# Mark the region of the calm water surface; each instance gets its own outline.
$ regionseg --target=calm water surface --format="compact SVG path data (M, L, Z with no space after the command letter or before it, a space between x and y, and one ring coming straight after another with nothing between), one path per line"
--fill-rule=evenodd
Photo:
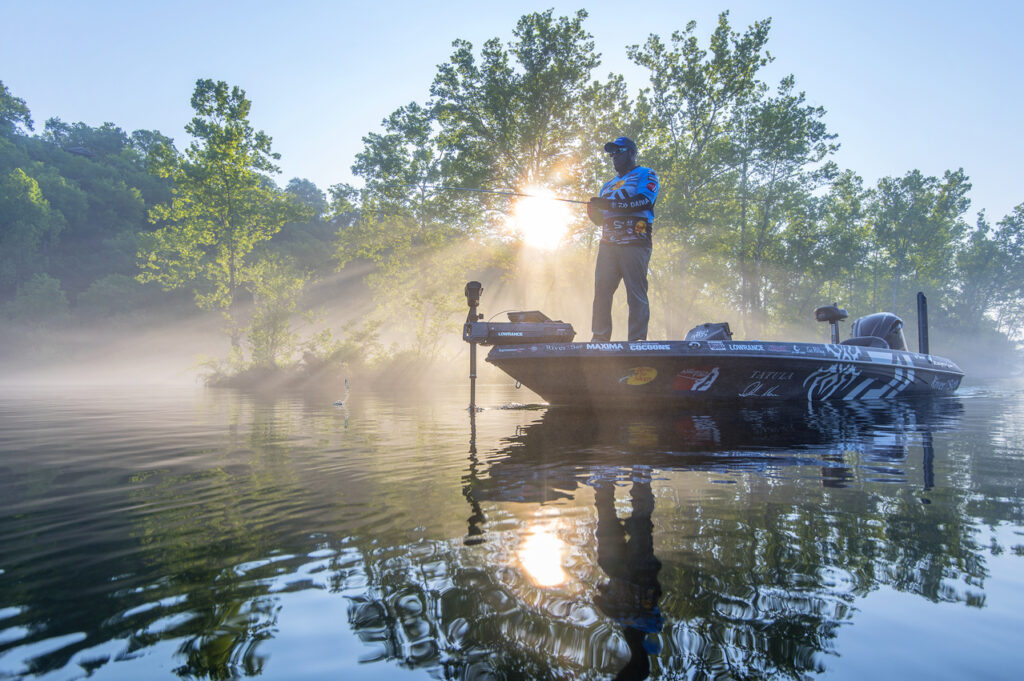
M386 396L354 388L345 406L331 406L338 396L264 398L204 389L1 389L0 394L0 679L99 679L643 679L1019 679L1024 665L1024 394L1017 383L967 386L955 399L862 406L699 408L663 413L583 413L515 405L536 398L502 385L480 390L484 410L470 420L466 386L440 388L430 396Z

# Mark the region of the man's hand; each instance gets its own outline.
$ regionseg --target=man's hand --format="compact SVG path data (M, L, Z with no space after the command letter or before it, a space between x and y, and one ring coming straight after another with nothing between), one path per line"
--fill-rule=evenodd
M611 201L608 199L600 197L592 197L589 201L588 208L588 212L592 210L594 211L599 210L605 211L611 209Z

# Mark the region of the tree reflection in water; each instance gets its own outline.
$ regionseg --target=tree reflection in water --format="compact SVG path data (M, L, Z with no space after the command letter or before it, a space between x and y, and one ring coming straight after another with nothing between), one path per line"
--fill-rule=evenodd
M692 678L801 677L824 669L840 625L854 617L856 599L884 584L934 600L970 600L962 585L981 582L985 572L969 527L951 506L939 517L924 518L916 495L866 492L878 482L906 482L904 462L912 446L923 451L923 492L933 487L931 432L954 424L960 411L957 402L939 403L749 409L723 413L599 414L549 410L539 421L517 431L481 462L474 437L462 489L471 510L463 551L445 555L447 580L431 589L420 583L417 632L436 631L426 657L417 661L413 641L387 587L374 599L359 601L350 621L358 631L364 607L374 607L373 637L392 639L382 656L408 664L442 664L446 678L576 678L598 674L625 679L647 678L651 673ZM573 548L567 560L569 584L546 590L531 580L530 570L510 559L515 544L534 534L537 510L584 500L593 494L595 514L566 513L571 526L560 530ZM801 496L779 480L816 474L820 492ZM616 486L629 486L630 513L616 513ZM656 490L675 497L660 516L654 513ZM687 499L690 481L704 487ZM406 589L417 581L398 579ZM859 489L838 498L847 486ZM381 586L394 580L381 574Z
M177 650L176 674L186 678L220 679L267 674L289 595L315 590L346 603L347 625L363 643L362 661L404 666L448 679L691 678L801 678L826 668L842 625L855 619L857 600L884 585L934 601L984 606L985 550L974 538L975 517L1005 518L1010 512L958 485L935 485L932 433L956 426L961 404L949 400L920 404L777 406L653 414L550 411L499 441L479 442L471 420L469 457L461 462L461 483L440 496L438 475L417 487L391 472L359 478L339 492L349 475L379 465L393 438L359 443L366 459L340 463L328 453L341 429L320 421L315 443L300 453L301 427L273 409L241 410L213 465L167 470L164 457L132 474L124 520L102 508L84 520L88 533L69 521L77 507L11 515L2 573L8 627L24 627L24 644L86 632L82 641L34 658L26 674L61 670L78 651L95 651L76 663L87 672L167 642ZM443 514L444 531L421 534L391 518ZM535 565L552 552L562 556L558 578L539 586Z

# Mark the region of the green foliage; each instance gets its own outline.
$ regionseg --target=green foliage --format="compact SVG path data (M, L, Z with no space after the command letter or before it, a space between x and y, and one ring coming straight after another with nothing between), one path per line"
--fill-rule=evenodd
M20 127L22 126L29 131L33 130L33 123L28 106L24 100L14 96L6 86L0 80L0 136L8 136L21 133Z
M947 274L952 270L956 250L967 229L963 216L969 205L967 194L971 186L965 173L961 169L954 172L947 170L942 179L927 177L917 170L911 171L901 178L884 178L879 181L870 217L880 265L885 269L883 280L888 279L891 311L912 310L914 293L923 287L938 291L948 290L950 282ZM908 278L913 279L913 286L903 286L902 281Z
M12 290L35 273L45 269L47 253L56 242L58 236L65 225L63 217L60 213L51 209L50 205L43 196L38 183L20 168L16 168L4 177L0 177L0 290Z
M140 309L155 301L154 291L152 287L141 283L134 277L122 274L111 274L94 281L86 290L76 297L76 312L83 317L111 317Z
M206 79L197 81L191 102L196 115L185 128L194 140L181 158L164 156L157 172L173 180L172 202L154 207L149 214L152 221L163 226L146 238L139 252L140 282L155 281L166 289L192 286L197 304L204 309L221 311L229 322L234 348L239 345L241 329L235 307L248 274L249 257L256 245L271 238L289 220L300 215L294 204L263 175L278 172L274 162L279 156L271 150L271 137L249 125L250 102L240 88Z
M294 262L286 259L268 258L253 265L247 273L254 298L255 311L245 331L251 354L253 365L257 367L276 367L281 360L287 361L295 349L296 337L291 328L291 320L298 307L299 297L308 280L308 274L297 269Z
M31 324L40 324L65 318L69 309L68 300L58 280L45 274L34 274L18 291L14 299L4 306L4 316L13 321Z

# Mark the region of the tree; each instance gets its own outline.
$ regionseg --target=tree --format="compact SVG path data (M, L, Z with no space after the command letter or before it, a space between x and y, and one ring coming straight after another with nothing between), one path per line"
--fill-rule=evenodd
M307 274L300 271L291 259L267 258L253 265L251 273L255 310L252 318L245 331L250 347L253 364L258 367L268 368L277 366L279 359L286 358L294 349L296 338L291 329L291 319L298 306L298 298L309 279Z
M637 107L636 140L643 150L644 164L656 169L662 179L655 226L657 244L651 262L652 296L658 304L670 333L680 332L676 319L682 307L677 294L684 280L684 290L698 287L698 281L727 288L734 279L724 272L723 261L733 251L729 245L731 200L736 194L730 151L729 124L737 108L758 96L762 89L757 72L771 60L765 48L771 20L757 21L741 34L731 29L727 12L721 13L707 50L700 47L696 34L696 22L689 22L683 31L672 32L670 46L654 34L643 44L629 47L629 59L648 70L652 88L641 92ZM689 303L711 297L713 291L705 284L700 296L685 296Z
M6 86L0 80L0 136L8 136L21 133L20 127L22 126L30 132L34 129L30 111L23 99L14 96Z
M181 158L167 158L157 172L174 180L171 203L154 207L149 218L162 227L150 235L140 251L140 282L155 281L168 290L191 285L200 308L219 310L228 321L233 349L239 349L241 330L235 307L248 276L249 256L256 245L271 238L285 222L297 216L294 206L265 175L280 172L274 163L280 156L271 151L271 138L263 132L254 130L249 121L251 103L243 90L224 81L198 80L191 102L196 115L184 129L194 139Z
M320 220L326 212L328 205L324 192L317 187L315 183L307 179L297 177L290 180L285 188L285 192L298 204L306 207L314 220Z
M766 268L773 250L780 259L784 253L778 242L784 228L793 221L801 222L810 196L835 170L831 165L818 165L837 148L822 119L825 113L824 108L806 105L804 92L795 93L795 79L790 75L782 80L774 97L751 99L736 107L730 129L731 134L727 154L738 174L737 201L739 230L737 250L740 279L740 301L748 332L758 335L763 331L768 312L767 293L769 283Z
M364 150L358 155L352 171L366 181L359 203L359 218L339 228L338 262L342 265L356 258L372 260L378 267L368 280L383 308L398 306L419 354L432 355L438 351L437 329L450 325L463 306L451 293L451 282L460 280L469 268L486 266L480 259L470 263L464 252L471 242L495 244L501 249L514 248L514 240L505 233L508 198L476 193L437 190L437 185L477 188L520 188L536 184L582 198L593 190L581 181L594 163L603 140L585 126L598 122L603 124L600 135L611 134L607 121L624 109L625 86L620 78L607 87L590 81L599 60L590 35L581 27L587 12L556 18L550 10L523 16L517 24L512 41L505 45L495 38L485 42L478 56L470 42L456 40L450 60L438 67L427 104L413 102L396 110L383 122L383 130L364 136Z
M600 62L593 41L582 25L588 14L581 9L572 17L553 18L553 10L523 15L513 33L515 39L504 49L496 38L484 43L478 65L470 43L460 40L453 43L455 50L448 63L440 66L431 89L433 112L440 128L438 141L446 178L473 186L506 187L541 184L558 185L573 177L581 161L579 139L586 139L582 116L589 95L592 72Z
M47 252L55 243L65 224L61 213L52 209L49 203L43 196L38 183L20 168L16 168L0 180L0 290L12 290L31 276L44 268Z
M900 283L910 277L915 281L914 291L929 288L934 291L948 290L951 282L947 274L952 271L955 248L967 228L962 216L969 206L968 192L971 186L963 169L945 172L942 179L923 175L918 169L909 172L901 178L886 177L879 180L870 213L874 237L880 249L880 261L889 277L891 311L914 309L911 299L913 291L905 290Z

